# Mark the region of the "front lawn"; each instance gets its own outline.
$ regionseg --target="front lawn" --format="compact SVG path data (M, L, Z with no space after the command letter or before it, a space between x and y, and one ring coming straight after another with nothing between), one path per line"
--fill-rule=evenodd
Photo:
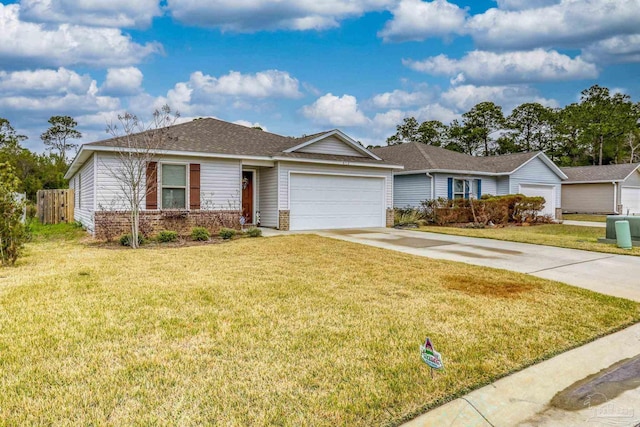
M516 273L418 257L316 236L297 235L258 239L244 239L216 245L138 250L105 248L62 239L36 238L16 267L0 271L0 424L151 425L391 425L515 370L640 320L640 304ZM431 378L428 367L419 359L419 344L429 335L443 356L447 370Z
M640 247L634 247L630 250L621 249L614 244L599 243L597 239L605 237L605 229L601 227L590 227L559 224L547 224L532 226L515 226L478 229L438 226L419 227L419 231L483 238L560 247L607 253L640 256Z

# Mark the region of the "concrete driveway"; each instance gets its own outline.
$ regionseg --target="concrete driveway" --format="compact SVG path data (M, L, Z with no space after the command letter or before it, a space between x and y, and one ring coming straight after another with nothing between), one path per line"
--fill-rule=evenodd
M420 256L463 262L471 264L509 270L558 281L606 294L640 301L640 257L617 255L505 241L384 228L320 231L314 233L328 237L354 242Z

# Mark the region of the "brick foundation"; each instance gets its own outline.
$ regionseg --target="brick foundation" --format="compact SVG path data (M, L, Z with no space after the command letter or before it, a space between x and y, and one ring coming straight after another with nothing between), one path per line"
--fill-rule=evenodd
M140 211L140 233L146 237L151 237L163 230L175 231L184 236L189 235L193 227L205 227L213 234L218 233L221 227L240 229L239 218L242 212L238 211L194 210L190 211ZM100 239L112 240L130 232L130 211L96 211L94 215L95 229L95 238Z
M390 227L388 228L394 227L395 216L395 212L393 208L390 208L386 210L386 227Z
M284 231L288 231L290 227L290 211L288 210L279 210L279 229Z

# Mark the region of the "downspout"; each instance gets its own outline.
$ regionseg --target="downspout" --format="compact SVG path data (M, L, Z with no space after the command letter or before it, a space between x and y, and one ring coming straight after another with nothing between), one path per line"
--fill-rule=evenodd
M615 214L619 214L618 209L617 211L618 203L618 192L617 183L618 182L614 181L612 183L614 187L614 207L613 211Z
M435 177L431 175L431 174L427 172L426 175L431 181L431 200L434 200L435 198Z

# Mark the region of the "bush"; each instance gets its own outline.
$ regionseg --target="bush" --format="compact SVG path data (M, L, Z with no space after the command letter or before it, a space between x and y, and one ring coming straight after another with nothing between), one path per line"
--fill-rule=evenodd
M417 226L419 221L423 220L421 214L417 209L409 208L404 209L394 209L394 226L403 226L412 225Z
M230 239L236 235L236 230L227 228L221 228L219 232L219 236L223 239L226 240Z
M255 227L252 227L246 231L246 235L250 237L261 237L262 235L262 230L259 229Z
M126 234L122 236L119 238L120 245L125 246L131 246L132 239L132 235L130 234ZM141 245L143 244L143 237L139 233L138 238L138 244Z
M178 238L178 234L176 231L164 230L159 232L157 237L157 241L162 243L175 242Z
M14 170L9 163L0 163L0 265L8 264L13 265L21 253L24 245L28 238L28 232L23 222L24 202L20 201L16 195L20 183L19 179L15 176Z
M195 227L192 229L191 236L192 240L197 241L208 241L210 238L210 233L206 228L202 227Z
M530 197L518 194L501 196L493 196L483 195L480 200L455 199L451 200L440 198L436 200L428 200L421 203L420 211L423 213L423 217L431 222L441 225L455 223L472 223L482 225L486 225L491 223L505 225L509 223L537 222L541 221L540 214L544 206L544 197Z

